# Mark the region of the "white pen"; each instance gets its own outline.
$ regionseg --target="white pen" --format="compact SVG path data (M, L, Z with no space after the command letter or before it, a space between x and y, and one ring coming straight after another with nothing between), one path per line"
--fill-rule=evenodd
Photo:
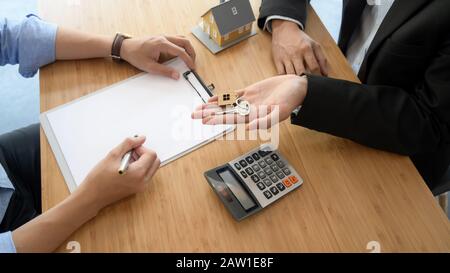
M118 172L121 175L125 175L128 168L131 160L132 158L132 154L134 153L134 149L125 154L121 161L121 163ZM134 137L136 138L140 136L136 135Z
M118 171L119 174L122 175L126 174L126 172L129 166L131 158L132 158L132 152L133 154L134 150L132 150L127 153L126 153L122 159L119 170Z

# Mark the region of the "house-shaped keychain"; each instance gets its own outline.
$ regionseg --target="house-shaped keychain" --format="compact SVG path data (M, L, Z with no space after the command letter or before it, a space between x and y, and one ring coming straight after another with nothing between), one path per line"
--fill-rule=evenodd
M234 92L227 92L219 94L218 95L218 105L222 107L224 107L232 105L237 102L238 97L236 93Z
M201 16L201 23L192 30L192 33L214 54L215 54L236 44L256 34L256 31L253 30L253 22L256 20L249 0L229 0L227 1L223 1L218 5L212 8Z

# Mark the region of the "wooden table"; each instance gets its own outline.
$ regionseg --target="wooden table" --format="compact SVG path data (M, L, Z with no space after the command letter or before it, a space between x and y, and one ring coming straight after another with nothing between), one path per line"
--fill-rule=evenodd
M233 220L203 177L205 171L224 163L258 146L258 141L217 141L190 154L160 170L146 192L107 208L70 238L79 242L83 252L350 252L367 252L366 245L371 241L379 241L384 252L450 252L450 226L449 222L411 162L408 158L367 148L346 140L291 125L287 121L281 125L281 151L306 180L303 187L260 213L242 222ZM199 20L201 14L217 1L139 0L67 0L39 0L40 14L45 19L64 26L101 34L113 34L118 31L138 36L175 33L190 35L198 54L198 72L206 81L214 83L218 89L234 90L276 74L271 58L271 35L262 33L218 55L214 56L189 34L190 30ZM45 111L136 74L138 70L102 59L88 61L58 62L41 70L41 111ZM41 140L43 206L46 211L68 196L68 190L44 134ZM324 46L333 70L332 77L356 81L356 77L321 22L311 8L307 32ZM260 1L252 1L254 10L257 15ZM65 243L59 251L65 251Z

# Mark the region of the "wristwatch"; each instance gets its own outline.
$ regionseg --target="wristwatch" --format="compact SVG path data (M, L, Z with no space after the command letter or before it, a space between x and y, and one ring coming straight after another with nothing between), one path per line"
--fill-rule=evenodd
M121 51L122 45L124 40L132 38L130 35L119 33L117 33L114 39L112 46L111 52L111 56L114 61L118 62L122 61L122 58L120 53Z

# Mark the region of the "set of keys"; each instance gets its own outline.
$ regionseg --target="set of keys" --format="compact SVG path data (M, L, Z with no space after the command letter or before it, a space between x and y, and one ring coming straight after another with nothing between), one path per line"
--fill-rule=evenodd
M218 105L221 107L226 107L224 108L233 107L230 109L215 113L217 115L237 114L244 117L249 115L251 111L251 107L249 102L244 100L240 98L234 93L223 93L218 96Z

